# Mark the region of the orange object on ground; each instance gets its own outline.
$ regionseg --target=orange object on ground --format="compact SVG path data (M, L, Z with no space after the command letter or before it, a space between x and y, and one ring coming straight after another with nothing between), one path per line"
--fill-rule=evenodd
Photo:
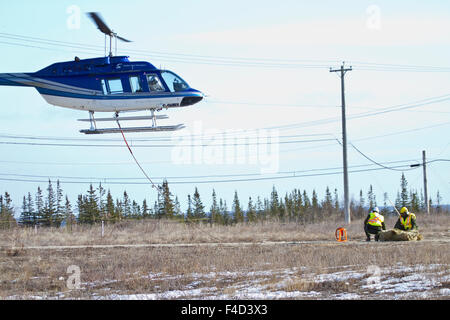
M341 227L341 228L336 229L335 235L338 242L346 242L347 240L347 233L346 229Z

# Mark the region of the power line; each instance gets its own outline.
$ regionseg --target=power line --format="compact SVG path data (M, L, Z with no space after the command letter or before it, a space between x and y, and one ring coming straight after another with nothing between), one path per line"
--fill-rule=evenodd
M328 68L328 64L338 62L338 59L281 59L250 57L235 57L213 56L166 52L135 49L127 49L126 53L135 53L138 55L147 56L165 61L177 62L182 63L230 66L237 67L259 67L282 68ZM52 50L62 50L62 47L76 49L80 52L93 51L88 53L104 53L103 46L54 40L7 33L0 33L0 37L9 40L26 42L27 43L8 42L4 41L2 44L22 46L33 48ZM412 65L394 64L367 62L355 60L347 59L355 67L363 71L386 71L409 72L450 72L450 67L442 66L434 66ZM29 44L34 43L46 46L45 47Z
M348 115L347 118L351 120L374 116L387 113L401 111L422 106L433 104L450 100L450 94L444 94L446 95L437 96L419 100L415 102L396 105L389 107L384 107L377 111L360 113ZM311 121L278 126L268 127L268 129L277 129L284 130L297 128L299 127L316 126L334 122L341 120L340 117L332 117Z
M141 138L128 139L134 142L159 142L172 141L178 139L193 139L194 141L211 140L224 136L225 139L242 140L247 140L256 138L261 140L265 139L274 138L274 136L250 136L246 137L233 132L225 132L227 131L214 134L196 135L179 135L172 137L163 137ZM40 136L0 134L0 138L24 140L34 140L57 141L85 141L108 142L117 142L121 141L120 139L110 138L95 138L91 139L87 138L52 136ZM276 138L294 138L307 137L324 136L331 135L328 133L322 133L318 134L302 134L292 135L276 136ZM235 135L237 136L226 137L230 135Z
M207 147L230 146L241 146L260 145L283 144L308 143L315 142L332 141L336 139L314 139L312 140L304 140L282 141L253 142L245 143L231 143L209 144L159 144L149 145L137 144L133 145L134 148L138 147L143 148L162 148L185 147ZM79 144L57 143L50 143L28 142L2 141L0 141L0 144L9 145L18 145L39 146L62 147L97 147L114 148L118 147L122 148L127 147L123 145L109 144ZM271 141L272 140L278 137L271 137Z
M57 176L41 175L37 175L10 173L0 173L0 176L34 178L63 179L97 180L99 181L116 180L144 180L147 178L139 177L93 177L71 176ZM189 179L212 178L237 177L259 176L270 175L274 175L276 174L248 173L241 173L239 174L221 174L207 175L185 176L169 176L153 177L156 179ZM320 168L310 169L279 171L276 175L289 174L294 176L300 173L310 172L327 171L340 169L340 167L330 167L328 168ZM417 160L415 158L410 160L399 160L395 161L385 162L386 164L412 162ZM357 165L349 166L349 168L357 168L370 167L374 164L361 164ZM409 167L411 164L406 164L399 167Z
M406 171L413 170L413 168L405 169L398 169L393 167L389 167L385 166L378 162L377 162L369 157L363 153L352 143L349 144L360 154L365 158L371 162L385 169L397 171Z
M167 181L171 184L194 184L217 183L244 182L285 179L299 178L306 177L324 176L342 174L342 171L335 171L337 172L294 175L281 176L273 177L266 177L254 178L238 179L216 180L209 180L187 181ZM100 179L95 181L97 181L105 184L109 184L113 185L117 184L126 185L141 185L148 184L147 182L125 181L105 181ZM0 178L0 181L24 182L45 183L49 180L32 180L28 179L6 178ZM374 168L370 169L364 169L349 171L349 173L357 173L375 171L383 170L386 168ZM67 180L65 181L60 181L61 183L74 184L86 184L92 182L81 181ZM398 167L404 167L403 165ZM160 181L155 183L161 183Z

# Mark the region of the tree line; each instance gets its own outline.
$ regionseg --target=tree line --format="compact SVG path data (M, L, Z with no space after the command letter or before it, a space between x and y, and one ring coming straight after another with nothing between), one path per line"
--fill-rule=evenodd
M187 210L182 210L178 196L174 196L170 190L168 181L164 181L159 188L157 200L150 206L145 198L141 203L131 199L125 190L121 198L115 198L100 184L95 188L91 183L87 192L78 195L76 204L74 209L69 199L63 192L59 179L55 185L49 179L47 188L43 191L39 186L34 196L29 192L23 198L19 217L16 219L16 211L12 203L10 194L6 192L0 196L0 227L10 227L15 225L59 227L63 224L67 225L76 223L91 224L103 221L107 223L112 223L127 219L173 219L188 222L205 222L228 225L243 222L253 222L271 220L275 219L279 221L293 221L304 224L318 222L328 219L343 219L343 210L337 189L331 190L327 186L324 194L324 198L320 200L315 189L310 196L306 190L295 189L282 195L273 187L269 196L262 198L258 195L254 200L251 196L246 200L246 204L241 203L238 192L234 191L234 196L230 207L226 200L219 198L214 188L211 195L212 199L210 208L205 208L196 186L192 195L187 196ZM379 205L383 214L388 214L394 210L386 192L382 204L378 202L371 184L366 194L360 189L359 199L351 199L350 206L352 217L357 219L365 217L369 209ZM425 203L423 193L408 188L408 183L403 173L400 182L400 189L395 200L395 206L399 208L406 206L413 212L420 212L425 210ZM438 190L435 205L431 199L430 204L435 211L442 211L441 198Z

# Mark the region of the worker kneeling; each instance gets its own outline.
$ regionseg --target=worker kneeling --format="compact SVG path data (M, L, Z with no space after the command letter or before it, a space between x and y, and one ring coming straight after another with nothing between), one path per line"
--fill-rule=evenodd
M416 217L414 213L410 213L406 207L402 207L400 211L399 219L397 221L393 229L388 231L384 231L379 234L378 237L380 241L409 241L422 240L423 238L422 234L420 234L416 221Z
M383 215L380 214L379 211L378 207L374 207L370 212L364 222L364 230L366 234L367 238L366 241L371 241L370 234L374 234L375 236L375 241L379 241L379 233L386 229Z
M414 213L410 213L406 207L402 207L400 211L400 215L394 227L396 229L398 229L404 231L418 230L418 227L416 221L416 217Z

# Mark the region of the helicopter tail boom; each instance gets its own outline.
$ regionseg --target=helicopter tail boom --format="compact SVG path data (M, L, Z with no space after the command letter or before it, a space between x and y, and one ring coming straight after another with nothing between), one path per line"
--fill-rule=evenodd
M0 86L33 86L30 80L24 78L24 74L20 73L0 73Z

